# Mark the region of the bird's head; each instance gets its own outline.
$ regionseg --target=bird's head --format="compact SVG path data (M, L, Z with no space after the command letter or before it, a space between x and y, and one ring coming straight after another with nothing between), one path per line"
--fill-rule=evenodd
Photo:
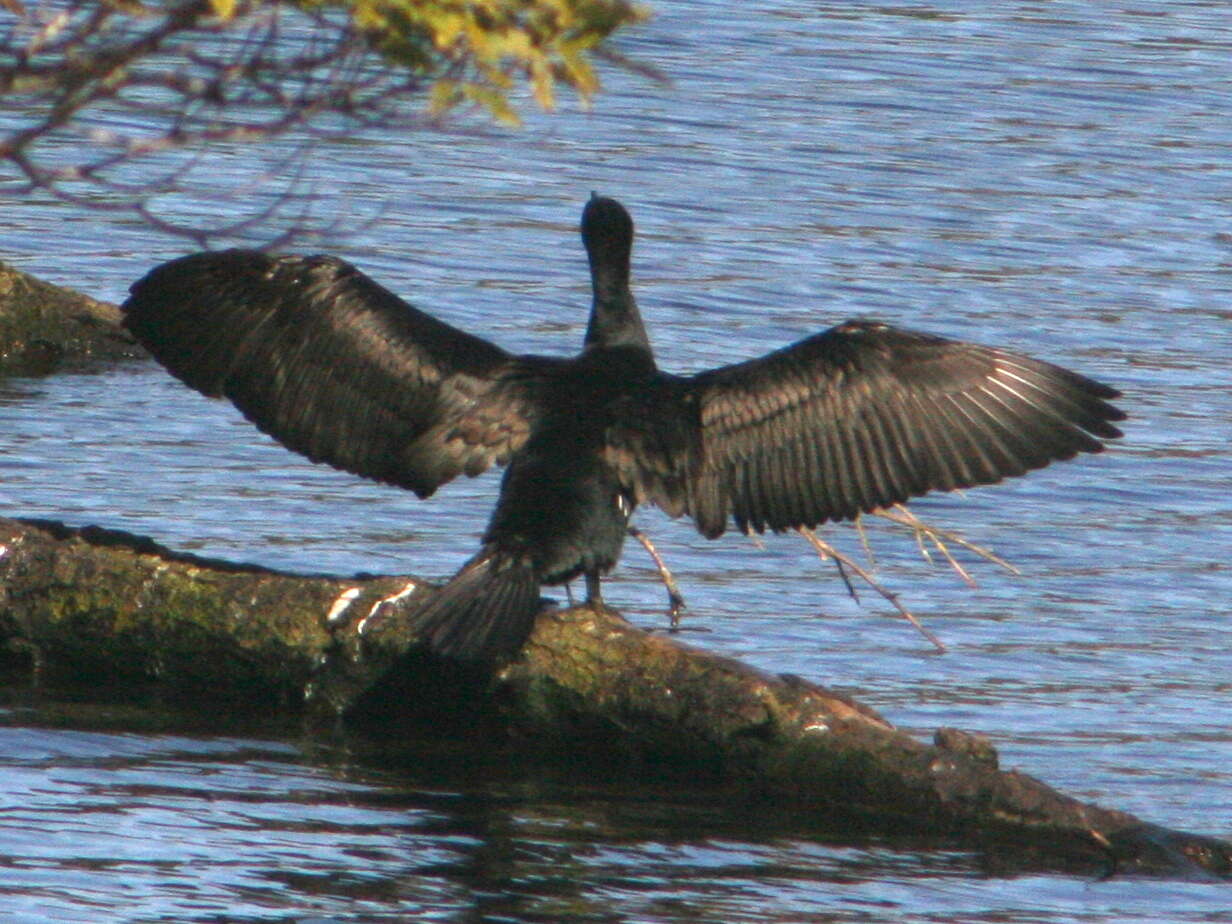
M582 213L581 232L591 261L608 256L627 256L631 250L634 231L633 222L628 212L617 200L593 193Z

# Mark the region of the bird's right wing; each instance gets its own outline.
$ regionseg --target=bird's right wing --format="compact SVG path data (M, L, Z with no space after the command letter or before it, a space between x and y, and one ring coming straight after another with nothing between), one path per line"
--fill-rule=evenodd
M126 328L174 375L206 395L227 397L261 430L305 456L363 476L409 488L424 498L459 473L473 475L504 461L523 443L535 414L534 381L551 366L551 360L517 359L484 339L469 335L414 308L343 261L327 257L277 257L247 249L191 255L159 266L134 285L124 307Z
M898 329L872 321L851 321L760 358L703 372L674 386L680 412L670 416L692 421L695 437L676 441L687 448L668 455L675 465L651 464L657 457L645 449L653 437L663 443L663 425L630 430L639 435L638 453L623 453L638 462L626 479L670 512L686 511L706 537L722 534L730 517L741 530L786 530L849 518L929 492L993 483L1084 452L1097 452L1122 433L1112 424L1126 416L1108 401L1120 394L1108 386L1059 367L1012 352Z

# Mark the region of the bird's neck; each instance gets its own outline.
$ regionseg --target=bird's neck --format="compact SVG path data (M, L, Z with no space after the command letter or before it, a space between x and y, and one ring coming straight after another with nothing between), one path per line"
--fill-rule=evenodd
M650 343L638 308L629 286L629 269L618 265L598 268L593 273L593 304L584 344L586 350L605 347L632 347L644 349L648 355L651 351Z
M651 353L649 340L635 302L630 294L622 299L601 299L597 297L594 304L583 346L588 350L607 347L637 347Z

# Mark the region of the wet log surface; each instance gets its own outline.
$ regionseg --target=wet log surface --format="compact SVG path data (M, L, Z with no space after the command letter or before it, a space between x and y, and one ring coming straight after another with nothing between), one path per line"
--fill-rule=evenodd
M46 521L0 520L0 679L7 683L152 694L177 706L223 714L277 711L313 722L372 729L419 728L433 736L450 735L489 755L495 747L572 767L619 767L628 778L705 780L737 801L760 800L831 830L836 817L878 831L923 834L969 845L1011 845L1041 867L1081 873L1232 877L1232 843L1154 826L1127 814L1069 798L1028 775L999 769L996 752L984 738L942 728L928 744L898 730L869 708L797 677L771 674L630 626L614 612L545 609L519 659L493 673L441 663L418 651L405 615L435 589L412 577L340 577L292 575L172 553L143 538L96 528L77 529ZM0 372L42 372L87 356L134 356L139 352L116 326L117 309L40 282L0 264Z

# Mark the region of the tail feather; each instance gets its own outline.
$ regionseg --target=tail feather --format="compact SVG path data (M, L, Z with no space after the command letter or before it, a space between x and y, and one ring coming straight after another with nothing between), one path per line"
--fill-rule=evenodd
M480 555L470 561L413 617L420 635L432 651L444 657L465 660L490 661L516 654L529 635L540 607L539 581L530 565L502 562L490 555Z

